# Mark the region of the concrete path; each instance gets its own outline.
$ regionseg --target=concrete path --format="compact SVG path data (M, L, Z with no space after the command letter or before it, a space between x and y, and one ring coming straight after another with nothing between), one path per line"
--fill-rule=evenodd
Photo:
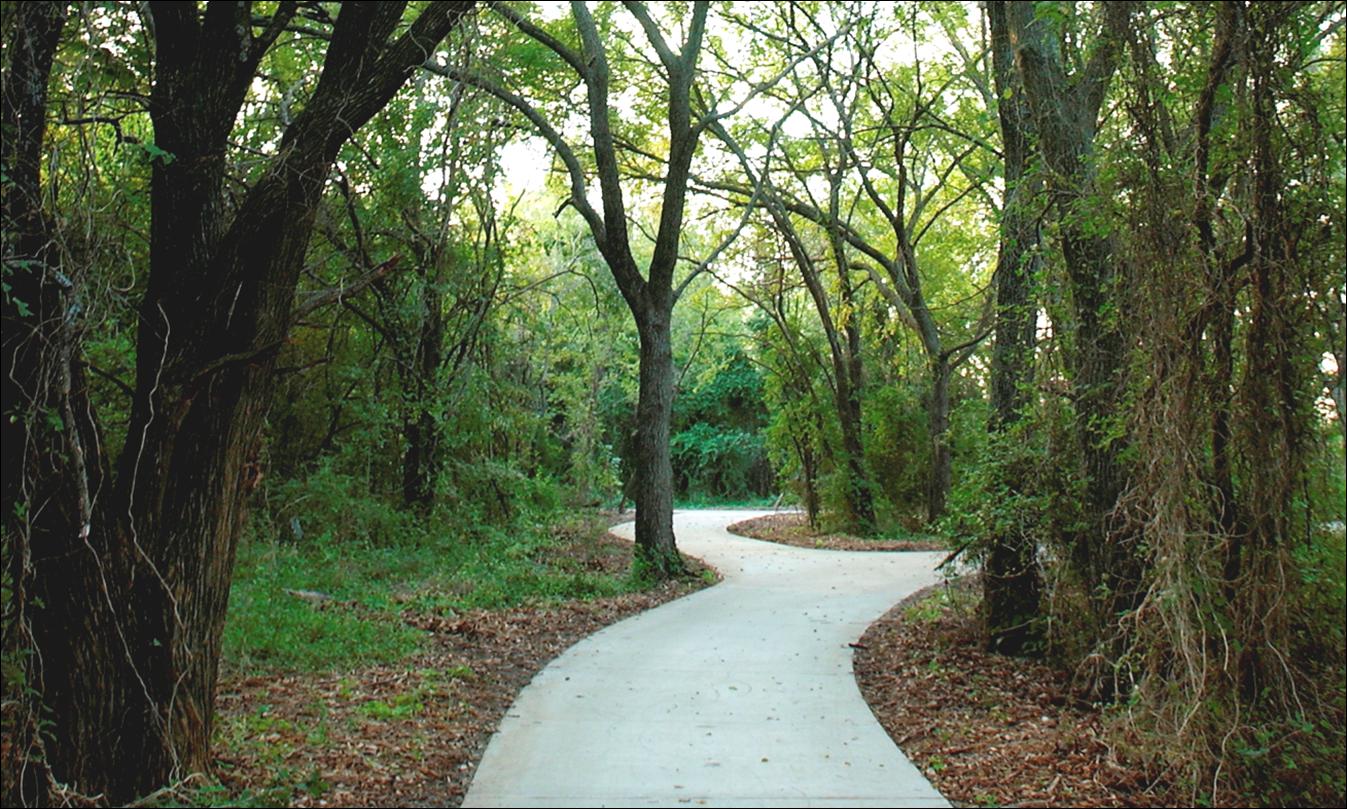
M854 683L850 646L876 618L909 593L935 581L939 553L859 553L801 549L732 536L723 527L756 514L742 511L694 511L675 514L675 530L680 549L717 567L725 582L613 625L576 644L550 664L521 693L490 742L463 806L584 806L924 807L949 805L892 742L874 718ZM615 532L632 537L629 523Z

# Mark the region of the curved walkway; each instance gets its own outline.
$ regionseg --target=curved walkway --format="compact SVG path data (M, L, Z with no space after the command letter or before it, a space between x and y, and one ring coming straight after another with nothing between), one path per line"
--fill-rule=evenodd
M909 593L936 581L937 553L860 553L802 549L731 536L724 526L758 514L741 511L691 511L674 515L679 549L717 567L725 582L613 625L576 644L545 668L521 693L490 742L463 806L803 806L949 806L892 742L874 718L854 683L850 646L876 618ZM634 527L627 523L614 531L630 539Z

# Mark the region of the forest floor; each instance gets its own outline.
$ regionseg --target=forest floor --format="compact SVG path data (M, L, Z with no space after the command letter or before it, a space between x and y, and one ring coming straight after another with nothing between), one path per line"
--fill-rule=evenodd
M902 750L948 800L958 806L1112 807L1170 805L1162 790L1155 791L1136 770L1120 762L1104 740L1102 713L1072 698L1065 675L1039 663L988 653L981 648L975 577L966 577L914 593L873 624L856 645L853 661L858 683L875 716ZM869 540L834 534L813 534L801 514L780 514L730 525L732 533L794 545L842 550L926 550L929 542Z
M216 782L187 786L166 798L198 804L274 806L459 806L491 735L520 690L561 651L600 628L693 591L715 580L714 572L689 559L696 576L637 593L507 609L436 613L407 609L402 622L429 633L431 639L413 658L334 673L224 671L217 696ZM859 684L874 714L904 752L945 796L958 806L1165 806L1136 773L1120 764L1103 741L1100 713L1075 703L1061 674L1036 663L984 653L980 648L973 581L966 579L913 594L872 625L856 647L854 664ZM804 547L843 550L932 550L946 547L934 537L871 540L811 532L801 514L778 514L735 523L733 533ZM572 566L618 577L630 569L633 545L610 534L569 535L548 551ZM333 600L313 603L317 610L362 610L357 603Z
M1066 675L1043 664L983 651L976 603L979 597L975 576L927 589L907 598L869 628L856 647L853 662L857 680L870 707L893 740L951 802L960 806L1023 806L1068 807L1170 806L1166 791L1149 783L1141 772L1119 760L1105 740L1103 713L1072 698Z
M184 788L171 798L199 804L277 806L459 806L490 736L520 690L551 659L578 640L611 623L696 590L716 580L715 572L688 558L692 576L643 591L614 596L500 610L481 609L442 614L406 610L402 621L431 635L430 641L411 659L338 673L224 673L217 693L216 783ZM632 544L610 535L570 536L548 551L595 573L623 576L631 569ZM314 609L362 609L354 603L322 601Z

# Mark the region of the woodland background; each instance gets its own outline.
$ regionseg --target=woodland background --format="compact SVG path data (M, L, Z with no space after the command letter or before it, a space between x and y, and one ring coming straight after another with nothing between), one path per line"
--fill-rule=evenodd
M874 538L934 534L982 571L984 644L1070 671L1081 698L1114 706L1135 758L1206 802L1340 801L1344 744L1344 216L1344 7L1341 2L554 4L506 3L20 3L3 6L4 763L6 804L84 795L124 803L210 766L214 695L221 665L302 672L405 657L423 640L396 610L489 608L627 592L682 572L668 516L673 504L796 502L818 528ZM635 504L639 551L631 576L545 568L532 561L566 513ZM312 590L361 601L365 613L318 612L286 590Z

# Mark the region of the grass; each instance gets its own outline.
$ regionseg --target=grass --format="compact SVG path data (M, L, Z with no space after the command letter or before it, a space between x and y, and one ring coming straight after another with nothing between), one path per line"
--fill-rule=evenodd
M956 603L961 597L953 595L949 587L934 591L905 609L904 616L908 621L923 623L932 623L941 619L947 610L954 607Z
M414 534L401 544L382 546L348 540L339 543L322 538L300 543L253 539L240 548L224 637L224 664L237 671L328 671L403 660L421 649L425 634L402 621L404 611L444 613L480 608L497 609L618 595L642 589L643 584L630 576L623 562L608 557L597 541L606 527L597 515L583 515L557 527L535 525L513 530L484 531L472 536ZM322 597L295 597L294 591L318 592Z
M349 561L363 562L369 560L333 560L292 547L250 548L242 553L231 595L224 637L224 658L230 665L245 670L264 668L323 670L337 665L352 666L396 660L410 655L420 647L421 633L402 624L390 610L321 607L291 595L286 590L311 590L353 600L356 604L378 602L389 578L368 579L375 593L351 593L360 577L351 576L348 583L340 580Z

